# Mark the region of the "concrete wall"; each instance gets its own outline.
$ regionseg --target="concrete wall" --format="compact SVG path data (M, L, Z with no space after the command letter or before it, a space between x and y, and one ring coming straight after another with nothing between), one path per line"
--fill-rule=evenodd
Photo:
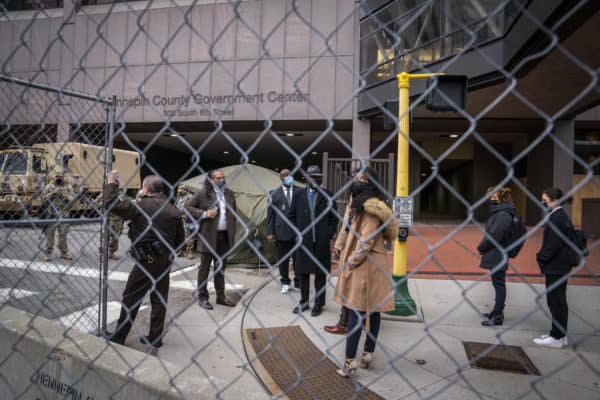
M306 119L351 119L353 115L353 76L356 16L354 0L249 0L241 3L237 11L229 2L205 0L190 8L191 1L179 1L177 8L167 1L155 1L146 11L147 2L133 2L125 4L88 6L65 22L73 23L73 43L62 45L57 35L63 20L62 10L52 10L49 17L31 12L9 13L9 21L0 18L0 63L5 71L17 76L58 85L62 83L75 90L106 96L116 95L120 110L127 110L121 117L127 122L164 121L167 116L176 121L202 121L218 114L223 120ZM60 69L66 65L70 66L60 77Z
M102 339L73 330L65 330L63 326L55 322L43 319L5 305L0 311L0 357L3 361L0 365L0 398L47 399L56 398L92 400L109 399L147 399L214 398L214 391L209 381L199 376L184 373L175 379L179 392L171 386L169 374L176 375L179 371L171 364L123 346L108 344Z

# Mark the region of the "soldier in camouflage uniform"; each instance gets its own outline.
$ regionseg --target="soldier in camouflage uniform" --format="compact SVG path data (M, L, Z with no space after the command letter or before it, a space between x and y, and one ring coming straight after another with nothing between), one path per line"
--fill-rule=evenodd
M120 260L116 253L118 249L120 235L123 233L124 219L114 213L110 212L109 215L109 242L108 246L109 252L109 259L114 260ZM103 198L103 194L102 194L96 198L95 203L98 209L101 210L102 206ZM124 193L120 193L119 199L121 202Z
M185 203L193 197L193 193L185 185L181 185L178 189L177 194L176 207L180 210L185 230L185 239L186 241L185 250L188 259L194 259L193 248L193 243L194 241L192 233L193 229L194 229L193 224L189 219L185 210ZM180 256L182 254L177 254Z
M71 209L73 206L76 198L76 194L71 186L65 180L63 176L57 175L54 182L46 185L43 190L42 195L46 202L46 216L52 219L65 218L69 218ZM45 261L50 261L54 246L55 235L55 231L58 230L58 247L61 253L61 258L65 260L72 260L68 250L67 237L69 226L66 222L53 222L45 227L44 231L46 242Z

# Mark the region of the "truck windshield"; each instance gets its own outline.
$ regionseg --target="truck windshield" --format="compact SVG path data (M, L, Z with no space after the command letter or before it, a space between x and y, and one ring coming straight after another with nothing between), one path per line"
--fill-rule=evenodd
M27 171L27 154L23 153L11 153L6 156L6 163L2 172L5 174L25 174Z

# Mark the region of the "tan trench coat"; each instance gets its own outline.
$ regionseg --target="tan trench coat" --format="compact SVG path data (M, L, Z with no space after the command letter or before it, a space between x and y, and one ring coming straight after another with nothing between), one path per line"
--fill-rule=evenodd
M394 310L394 298L392 272L392 266L388 259L384 244L386 240L395 240L397 233L397 226L393 218L391 209L382 201L374 197L365 202L365 212L361 215L354 218L342 249L339 263L340 267L334 300L350 309L365 312L384 312ZM378 228L384 223L388 223L386 227L377 233Z

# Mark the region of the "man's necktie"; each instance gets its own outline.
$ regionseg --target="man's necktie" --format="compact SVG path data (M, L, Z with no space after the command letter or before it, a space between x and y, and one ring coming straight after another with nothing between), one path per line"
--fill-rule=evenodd
M291 198L291 189L286 189L286 197L288 205L289 206L291 206L292 199Z

